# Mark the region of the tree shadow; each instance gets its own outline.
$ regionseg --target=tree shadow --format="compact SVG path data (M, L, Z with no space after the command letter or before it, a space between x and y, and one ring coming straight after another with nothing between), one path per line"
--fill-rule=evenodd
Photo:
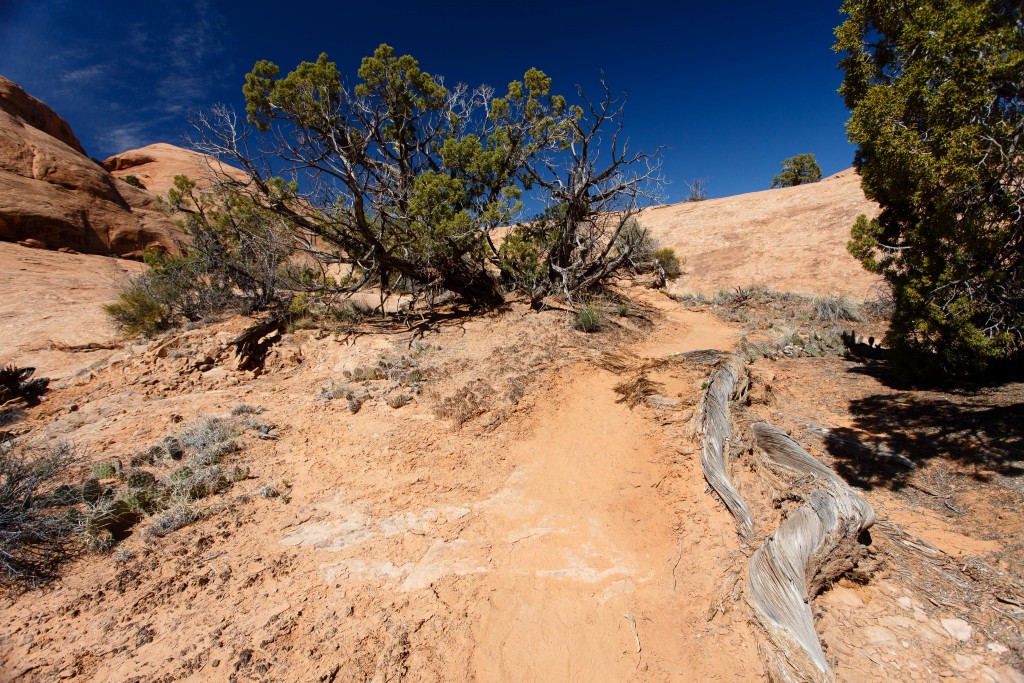
M850 483L867 489L882 487L898 490L907 484L914 465L921 465L931 460L939 459L973 467L973 477L984 481L991 471L1010 478L1024 476L1024 387L1014 386L998 392L909 392L881 393L850 401L849 411L853 418L853 428L830 429L825 446L834 459L837 471Z

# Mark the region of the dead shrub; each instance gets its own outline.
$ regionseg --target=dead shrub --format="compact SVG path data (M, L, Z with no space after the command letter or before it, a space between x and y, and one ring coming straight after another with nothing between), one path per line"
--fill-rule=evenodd
M75 448L66 444L53 447L40 447L0 442L0 568L2 572L0 583L30 586L54 577L56 568L70 553L69 539L75 527L66 506L80 499L63 481L70 475L70 470L81 463L83 457Z

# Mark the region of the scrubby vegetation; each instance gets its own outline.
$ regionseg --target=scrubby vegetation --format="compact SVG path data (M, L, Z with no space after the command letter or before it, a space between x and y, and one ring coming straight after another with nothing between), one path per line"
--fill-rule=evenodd
M419 343L410 353L396 357L392 356L382 356L373 364L361 365L342 373L342 382L337 382L331 377L320 393L320 397L329 401L345 400L351 413L357 413L365 402L372 400L378 400L395 409L411 403L421 390L421 384L425 378L425 371L420 367L419 356L430 348Z
M590 333L600 331L604 320L604 311L596 304L590 303L582 306L576 311L573 327L578 330Z
M85 465L86 455L71 445L41 446L0 442L0 565L4 572L2 584L30 585L53 578L61 562L74 555L76 550L110 552L144 520L151 521L145 533L158 538L199 519L204 514L198 501L227 490L235 482L250 477L247 468L225 466L224 457L238 449L238 439L245 430L265 428L250 417L259 410L247 405L235 418L203 418L153 446L130 457L127 467L118 458Z
M146 187L137 176L133 175L126 175L123 179L126 183L140 189L146 189Z
M883 301L855 302L845 295L810 296L789 292L779 292L761 284L717 291L711 299L700 295L674 297L680 302L691 307L710 310L725 320L742 324L748 331L738 344L738 350L750 359L759 358L846 355L859 341L853 323L864 323L880 327L885 326L887 309ZM864 342L863 346L875 349L873 338L870 344Z
M53 577L59 561L71 551L74 526L68 507L82 500L82 493L64 484L72 470L83 461L81 453L68 444L50 447L0 442L0 565L3 571L0 583L31 585Z
M248 184L225 179L207 202L193 187L182 188L172 206L189 212L186 222L193 243L187 253L208 255L226 244L233 255L245 252L237 237L255 233L238 227L258 223L276 226L268 232L301 241L307 255L288 293L348 294L370 286L386 296L404 292L416 298L447 289L474 306L501 304L509 288L526 290L537 303L550 294L572 301L602 285L610 276L638 268L631 241L620 239L644 201L653 198L659 184L657 153L627 152L620 139L623 105L606 86L599 101L579 93L578 104L552 92L552 79L532 68L501 97L491 88L444 87L440 78L425 72L411 56L400 56L383 44L358 69L358 81L351 87L325 55L281 77L278 66L261 60L246 77L246 124L224 107L197 118L197 149L240 165L252 177ZM532 220L517 225L498 248L493 232L521 219L521 195L528 187L546 196L548 208ZM271 279L276 270L265 262L258 268L229 269L223 282L242 292ZM266 174L275 156L291 158L290 167L313 180L309 188ZM249 294L254 306L265 305L277 287ZM268 159L254 155L258 147L272 150ZM233 240L214 240L228 232Z

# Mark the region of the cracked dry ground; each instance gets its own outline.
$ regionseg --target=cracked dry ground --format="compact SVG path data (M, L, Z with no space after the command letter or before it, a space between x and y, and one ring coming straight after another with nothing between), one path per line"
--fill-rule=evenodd
M0 648L2 680L195 681L621 681L750 681L764 678L760 638L735 578L746 564L732 518L705 489L691 423L708 368L679 360L651 371L661 396L631 409L614 389L624 379L608 369L607 354L655 358L695 349L733 347L736 331L709 315L684 311L661 295L643 294L648 303L597 336L569 330L562 312L535 314L516 304L503 313L445 324L414 342L410 330L379 330L348 338L299 331L278 343L262 376L232 371L222 341L241 329L238 319L115 352L83 374L68 377L26 421L38 438L71 437L100 459L127 456L197 417L226 414L241 402L267 408L259 419L277 425L275 442L248 438L230 462L250 468L251 476L210 502L203 520L160 539L147 539L140 529L121 544L132 553L121 561L110 555L87 555L65 566L61 582L4 601ZM324 400L322 391L362 367L411 353L423 379L421 392L408 405L390 408L377 379L359 383L370 395L354 414L343 400ZM877 617L852 608L868 591L893 592L885 585L849 585L831 602L826 643L830 656L841 652L843 609L864 629ZM951 660L955 639L925 641L910 634L914 615L887 630L915 647L894 645L902 662ZM839 669L845 679L911 680L915 671L906 666L888 671ZM288 501L256 495L267 483L289 491ZM194 358L210 356L219 366L202 373L191 369ZM922 597L899 595L912 607Z

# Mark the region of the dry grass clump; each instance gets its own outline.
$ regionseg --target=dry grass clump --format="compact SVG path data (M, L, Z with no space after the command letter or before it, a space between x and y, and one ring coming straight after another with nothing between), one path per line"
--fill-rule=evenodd
M574 329L588 333L593 333L598 331L602 328L604 320L604 312L601 307L592 303L583 305L577 311L573 323Z
M711 311L726 320L744 325L749 332L739 344L739 351L750 360L757 358L840 356L846 354L846 346L843 342L841 325L845 322L871 320L884 323L884 305L859 304L843 294L813 297L790 292L779 292L761 284L719 291L711 299L700 294L675 297L682 304Z
M179 435L178 439L185 449L192 451L192 461L202 466L218 463L224 455L238 449L235 439L242 432L234 422L219 418L213 417L203 419L185 428Z
M460 428L468 421L486 412L489 405L489 401L496 393L493 387L488 383L482 380L475 380L449 396L438 401L434 409L435 417L450 420L456 428Z
M54 577L57 566L72 551L70 542L75 526L68 506L82 501L82 492L65 484L72 472L83 460L82 453L68 444L48 447L0 442L0 572L0 584L33 585Z
M157 517L153 524L146 530L149 535L157 537L162 537L197 521L202 518L202 513L186 500L178 500Z
M614 391L619 395L618 403L625 403L631 408L635 407L650 397L657 395L663 388L662 384L650 380L643 371L631 379L621 382L614 387Z
M846 321L859 322L863 320L856 305L845 295L832 295L823 297L814 297L813 304L816 320L826 322L839 322Z
M195 501L226 491L233 483L249 477L247 468L224 469L223 456L236 450L243 428L236 419L206 418L194 423L131 459L132 465L123 469L118 458L85 466L81 453L69 445L42 447L0 440L0 584L30 585L55 577L58 564L79 549L96 552L110 552L146 517L154 520L147 533L158 538L199 519L203 512L195 506Z

